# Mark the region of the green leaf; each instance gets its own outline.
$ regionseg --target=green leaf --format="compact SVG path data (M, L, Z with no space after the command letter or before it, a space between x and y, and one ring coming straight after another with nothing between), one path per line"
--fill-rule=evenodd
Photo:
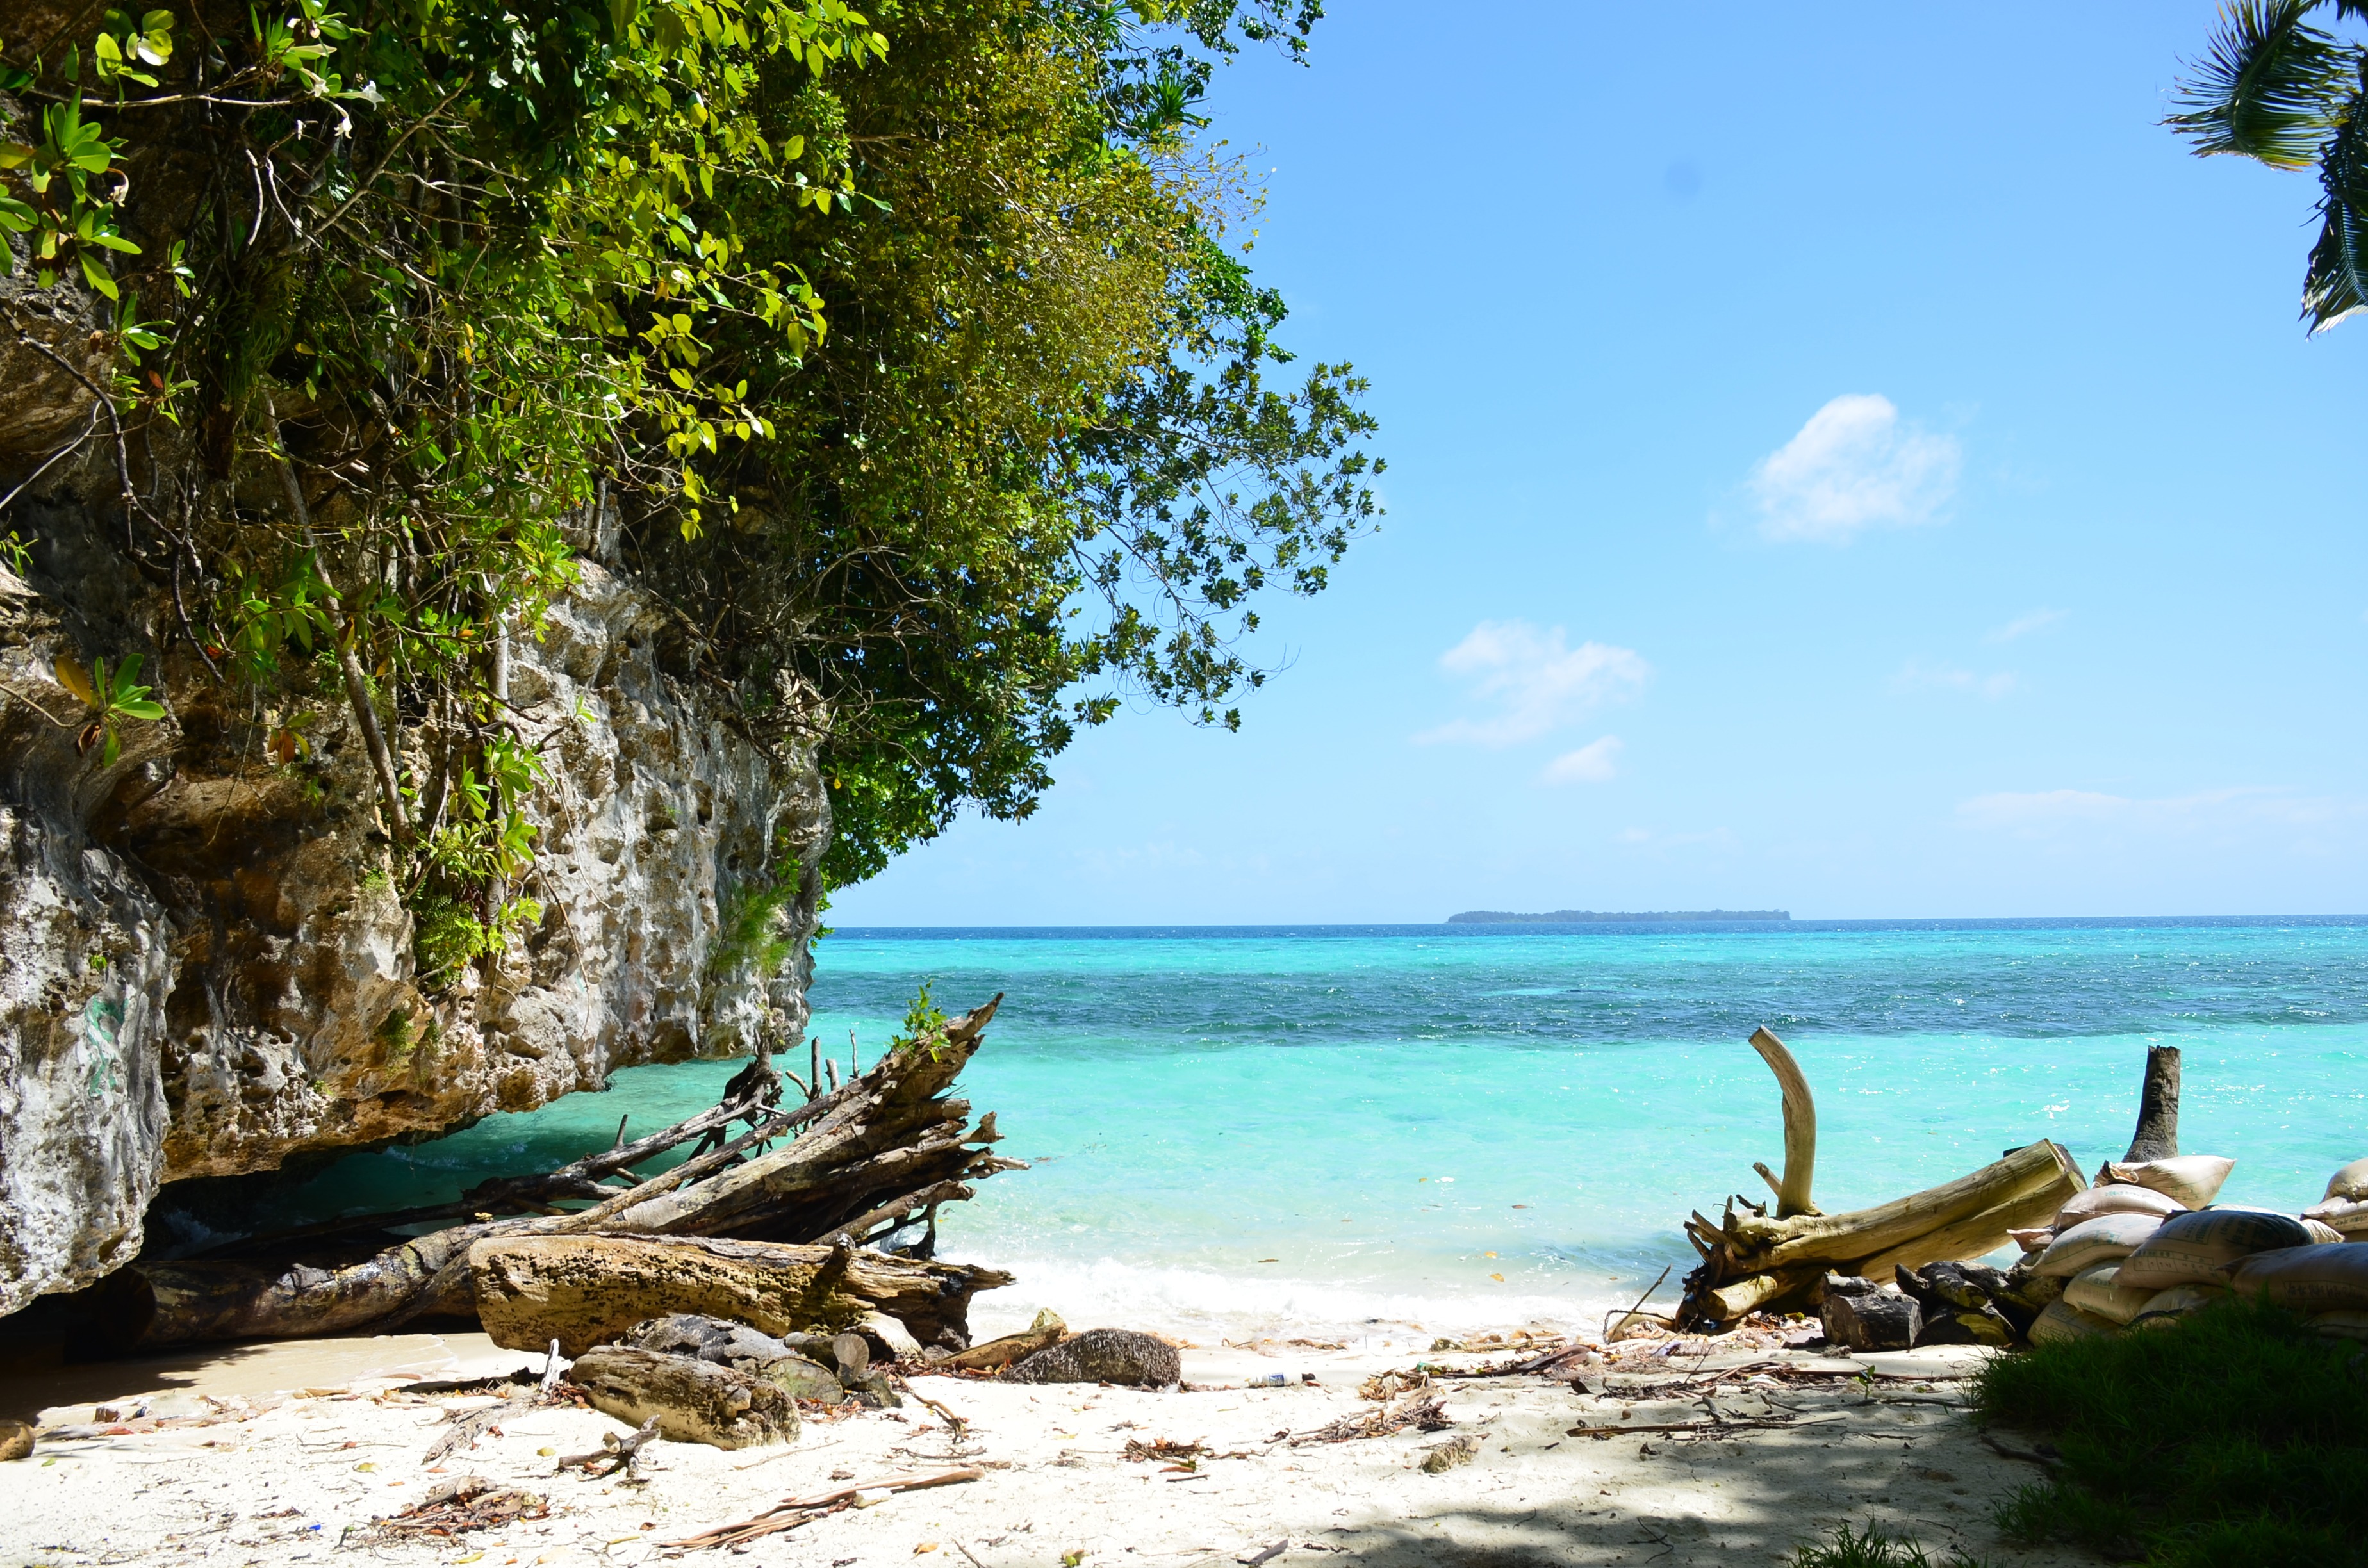
M90 286L108 300L113 301L120 298L120 290L113 280L99 265L96 258L86 251L77 251L76 256L84 274Z
M2321 233L2310 255L2302 303L2313 332L2320 331L2368 307L2368 62L2363 62L2362 82L2346 104L2341 129L2328 143L2321 163Z
M2178 102L2185 107L2165 122L2191 140L2198 155L2237 153L2278 167L2301 168L2313 162L2328 129L2347 53L2331 35L2308 25L2305 18L2318 0L2237 0L2224 10L2224 24L2203 61L2191 64L2192 76L2180 82Z

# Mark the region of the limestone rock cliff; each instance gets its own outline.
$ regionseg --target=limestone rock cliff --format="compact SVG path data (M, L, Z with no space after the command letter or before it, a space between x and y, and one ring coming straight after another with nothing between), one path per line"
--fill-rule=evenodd
M426 988L415 970L413 917L391 878L364 750L338 702L271 699L215 680L182 639L170 597L114 556L79 495L114 481L102 458L74 485L29 494L6 519L35 523L26 577L0 571L0 1312L95 1279L139 1252L143 1211L165 1182L273 1169L292 1157L434 1133L604 1084L618 1067L746 1050L770 1007L799 1028L827 807L813 756L795 744L754 737L669 650L669 616L625 580L592 562L536 638L517 638L510 681L517 729L544 757L535 862L518 891L542 903L543 918L500 955ZM77 744L88 712L71 674L137 653L169 717L121 726L121 756ZM761 960L780 944L796 956L776 974ZM760 942L745 937L751 907L768 923Z

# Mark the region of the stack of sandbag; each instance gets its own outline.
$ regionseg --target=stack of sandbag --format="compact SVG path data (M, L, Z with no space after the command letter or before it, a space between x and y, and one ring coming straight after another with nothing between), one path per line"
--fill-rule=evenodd
M2318 1332L2340 1337L2368 1339L2368 1241L2296 1245L2248 1255L2229 1267L2228 1283L2237 1294L2260 1298L2306 1313Z
M2150 1161L2108 1163L2100 1170L2097 1184L2066 1200L2047 1230L2019 1236L2028 1254L2013 1273L2063 1280L2062 1296L2045 1306L2025 1331L2034 1343L2071 1339L2114 1332L2144 1316L2173 1312L2173 1302L2154 1303L2162 1287L2146 1288L2123 1273L2125 1263L2169 1224L2186 1220L2213 1201L2235 1163L2220 1156L2187 1155ZM2203 1301L2181 1299L2177 1310L2192 1310Z
M2368 1240L2368 1158L2348 1164L2329 1179L2323 1202L2304 1210L2304 1219L2327 1225L2346 1240Z
M2188 1156L2134 1164L2108 1164L2100 1174L2100 1184L2066 1203L2044 1238L2014 1272L2060 1278L2063 1295L2034 1320L2027 1333L2033 1343L2089 1337L2133 1326L2159 1326L2231 1294L2260 1296L2309 1313L2322 1332L2368 1338L2368 1242L2347 1242L2348 1235L2368 1236L2368 1160L2347 1166L2329 1182L2328 1199L2299 1216L2244 1206L2212 1203L2234 1162L2211 1156ZM2332 1222L2337 1218L2355 1225L2349 1233Z

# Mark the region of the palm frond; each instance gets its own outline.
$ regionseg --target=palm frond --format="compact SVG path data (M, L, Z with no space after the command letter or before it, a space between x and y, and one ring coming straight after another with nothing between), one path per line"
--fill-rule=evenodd
M2311 255L2303 298L2304 312L2315 333L2368 307L2368 60L2362 61L2361 77L2339 115L2335 134L2325 143L2320 165L2322 196L2317 208L2323 220L2322 233Z
M2203 61L2192 62L2177 91L2182 109L2166 121L2194 142L2197 154L2237 153L2283 168L2305 168L2316 159L2351 51L2305 18L2322 0L2237 0L2223 8L2223 24Z

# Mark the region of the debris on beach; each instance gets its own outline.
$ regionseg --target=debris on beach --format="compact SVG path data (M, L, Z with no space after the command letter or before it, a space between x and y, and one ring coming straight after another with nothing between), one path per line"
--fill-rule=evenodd
M1417 1467L1427 1474L1440 1474L1471 1461L1480 1451L1482 1441L1477 1435L1466 1433L1425 1449L1425 1457Z
M1869 1209L1827 1216L1811 1199L1817 1132L1814 1103L1805 1076L1784 1044L1763 1027L1749 1040L1777 1077L1782 1098L1784 1170L1781 1176L1760 1163L1754 1166L1773 1192L1773 1208L1739 1195L1730 1198L1721 1222L1693 1212L1683 1227L1702 1262L1686 1278L1676 1327L1716 1330L1757 1311L1804 1310L1821 1302L1827 1276L1890 1280L1898 1267L1980 1256L2008 1243L2008 1233L2048 1218L2086 1185L2069 1152L2045 1140L2009 1152L2003 1158L1946 1184Z
M803 1527L837 1512L871 1506L895 1494L975 1482L985 1473L981 1470L968 1467L916 1478L894 1478L862 1485L849 1485L809 1498L787 1498L754 1517L661 1544L668 1550L690 1550L718 1547L739 1547L756 1539Z
M505 1528L516 1523L540 1520L550 1517L546 1499L529 1492L502 1487L482 1476L467 1476L438 1484L400 1513L376 1521L366 1532L366 1538L380 1544L427 1538L454 1538L465 1532Z
M979 1371L998 1371L1061 1341L1068 1332L1064 1319L1049 1309L1040 1310L1027 1331L974 1346L942 1361L942 1368Z
M1816 1112L1805 1078L1784 1044L1763 1027L1750 1040L1777 1077L1782 1096L1785 1172L1755 1167L1775 1193L1774 1209L1738 1195L1729 1199L1722 1223L1692 1213L1684 1227L1702 1261L1688 1277L1675 1327L1714 1334L1731 1329L1750 1312L1817 1312L1830 1345L1854 1352L1952 1344L1990 1347L2081 1339L2169 1323L2237 1292L2306 1312L2324 1334L2368 1339L2368 1159L2335 1172L2321 1201L2297 1216L2214 1203L2235 1160L2179 1152L2180 1050L2149 1048L2135 1134L2122 1159L2101 1164L2091 1184L2062 1146L2043 1140L1957 1180L1870 1209L1827 1217L1809 1199L1816 1151ZM1976 1260L2011 1242L2024 1256L2012 1268L1997 1269Z
M1409 1427L1420 1431L1443 1430L1454 1423L1444 1412L1444 1397L1435 1392L1422 1392L1397 1404L1375 1411L1346 1415L1313 1431L1290 1437L1293 1448L1316 1443L1333 1443L1389 1436Z
M421 1316L478 1316L498 1345L537 1349L557 1336L572 1356L655 1314L707 1312L771 1332L856 1328L881 1341L882 1350L968 1348L967 1311L973 1293L1011 1282L1000 1270L931 1261L938 1209L973 1197L973 1181L1022 1165L992 1153L993 1115L971 1126L969 1103L947 1095L1001 1002L1000 996L882 1054L871 1067L825 1089L817 1043L804 1081L763 1052L730 1083L717 1107L642 1139L542 1174L482 1182L455 1203L346 1219L289 1233L246 1239L196 1258L137 1263L118 1272L84 1299L93 1337L118 1354L211 1341L366 1334ZM687 1145L691 1157L663 1173L636 1169ZM418 1235L391 1234L397 1228L453 1220L464 1221Z

